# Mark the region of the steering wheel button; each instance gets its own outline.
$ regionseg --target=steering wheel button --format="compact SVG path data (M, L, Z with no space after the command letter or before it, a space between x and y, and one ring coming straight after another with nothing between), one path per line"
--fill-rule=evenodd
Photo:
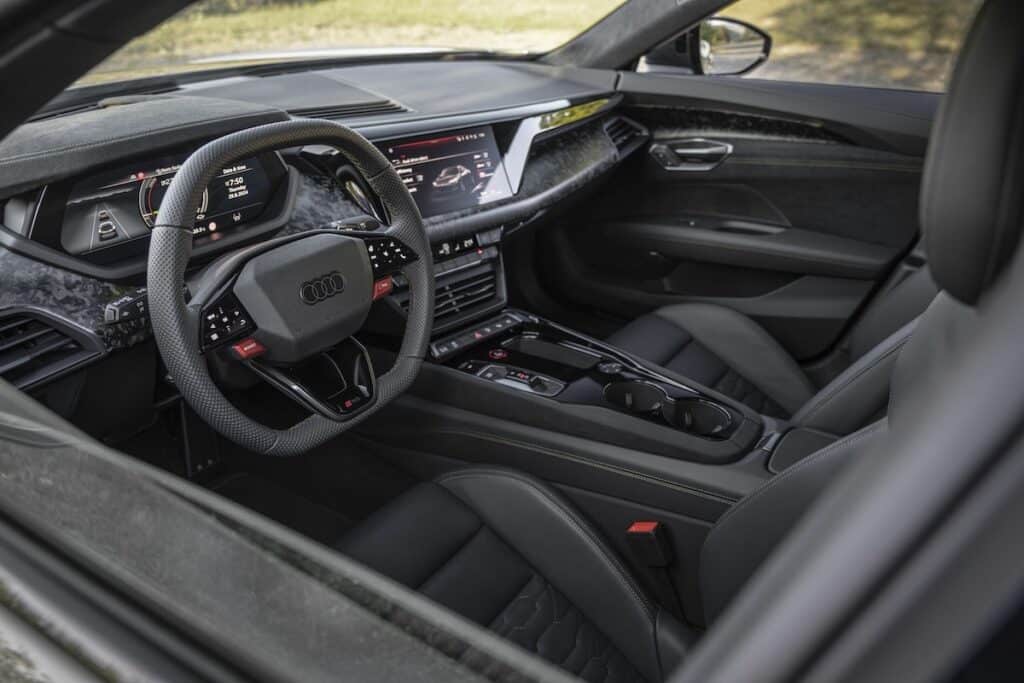
M392 278L387 277L380 280L378 280L374 283L373 292L373 300L375 301L391 294L394 286Z
M248 360L252 358L260 356L266 352L266 348L258 341L250 337L232 345L231 348L233 355L239 360Z

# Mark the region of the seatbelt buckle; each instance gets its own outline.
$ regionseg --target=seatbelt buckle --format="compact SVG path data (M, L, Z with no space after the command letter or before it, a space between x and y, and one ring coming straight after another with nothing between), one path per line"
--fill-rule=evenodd
M666 567L672 563L673 557L671 545L664 526L656 521L634 521L626 531L628 542L632 553L640 562L649 567Z

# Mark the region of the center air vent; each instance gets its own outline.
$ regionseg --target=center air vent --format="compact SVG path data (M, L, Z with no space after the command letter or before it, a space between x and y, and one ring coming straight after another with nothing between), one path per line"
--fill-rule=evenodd
M81 333L69 331L64 324L33 313L0 315L0 377L22 390L73 368L99 355L100 349L98 342L90 342Z
M398 113L408 111L406 107L392 100L379 100L374 101L335 106L308 108L292 110L288 113L298 117L317 118L333 120L392 113Z
M483 304L488 303L495 298L497 291L496 275L493 269L487 267L486 271L437 288L435 295L435 322L441 323L447 318L472 309Z
M467 313L471 314L481 312L497 302L500 293L497 276L493 264L488 263L457 274L440 278L435 289L435 313L434 318L435 326L441 327L450 320L454 320ZM408 296L404 294L398 298L404 310L408 312Z
M604 127L607 134L612 142L620 152L625 150L630 147L633 143L647 134L645 130L638 124L624 117L615 117L606 123Z

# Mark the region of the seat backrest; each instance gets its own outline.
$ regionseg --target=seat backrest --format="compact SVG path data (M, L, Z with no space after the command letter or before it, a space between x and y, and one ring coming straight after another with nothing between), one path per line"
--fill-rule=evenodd
M897 428L912 405L912 396L952 390L943 386L926 386L937 376L936 369L959 361L960 351L977 327L978 305L1000 279L1017 250L1024 227L1024 73L1024 51L1019 40L1024 33L1024 15L1017 0L988 0L980 11L965 44L933 130L922 186L921 217L932 276L942 291L919 319L895 355L888 418L838 441L779 474L726 513L712 529L702 550L700 573L706 620L716 618L778 544L784 539L839 471L866 448L879 446L890 426Z
M935 282L928 267L922 267L909 275L901 282L878 298L859 318L850 331L846 344L851 361L855 362L864 356L886 339L922 314L939 293L939 287Z

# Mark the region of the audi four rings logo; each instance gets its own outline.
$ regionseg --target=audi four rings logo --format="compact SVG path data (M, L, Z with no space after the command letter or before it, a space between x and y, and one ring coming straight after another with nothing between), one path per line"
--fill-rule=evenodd
M303 283L300 288L300 299L308 305L316 304L343 292L344 288L344 280L340 272L334 271L317 277Z

